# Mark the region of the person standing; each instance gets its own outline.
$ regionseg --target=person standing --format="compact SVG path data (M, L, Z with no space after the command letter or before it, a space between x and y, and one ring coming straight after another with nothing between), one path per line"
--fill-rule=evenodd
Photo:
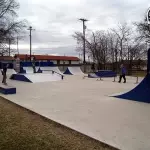
M20 73L20 58L16 56L13 58L15 59L14 62L14 70L18 73Z
M122 64L120 68L121 69L120 72L120 77L118 82L121 83L122 77L124 79L124 83L126 83L126 70L123 64Z
M9 65L7 64L3 64L2 70L3 80L2 78L2 83L5 85L7 85L6 81L7 77L7 69Z

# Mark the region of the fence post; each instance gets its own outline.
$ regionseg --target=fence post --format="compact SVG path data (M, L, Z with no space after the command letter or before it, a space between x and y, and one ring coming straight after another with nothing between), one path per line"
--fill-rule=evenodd
M117 77L114 77L114 81L112 82L115 82L115 78Z
M138 75L136 79L136 84L138 84Z

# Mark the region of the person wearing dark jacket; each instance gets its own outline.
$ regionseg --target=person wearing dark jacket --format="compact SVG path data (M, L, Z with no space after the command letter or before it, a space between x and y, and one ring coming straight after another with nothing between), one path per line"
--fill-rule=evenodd
M123 64L121 66L120 74L120 78L118 82L121 83L122 77L124 79L124 83L126 83L126 70Z
M4 64L2 68L2 73L3 77L2 82L3 84L7 85L6 81L7 77L7 72L8 64Z

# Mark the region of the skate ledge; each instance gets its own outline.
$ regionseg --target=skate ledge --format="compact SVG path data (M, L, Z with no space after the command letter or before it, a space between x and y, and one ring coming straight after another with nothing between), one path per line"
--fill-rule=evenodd
M10 94L16 94L16 88L8 85L2 85L1 83L0 88L0 93L7 95Z

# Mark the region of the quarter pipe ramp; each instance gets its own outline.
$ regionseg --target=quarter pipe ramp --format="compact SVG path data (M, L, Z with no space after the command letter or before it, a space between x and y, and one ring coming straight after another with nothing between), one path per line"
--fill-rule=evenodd
M64 73L64 74L73 75L84 75L84 73L82 72L80 67L68 67Z
M114 96L113 97L124 99L136 101L141 102L150 103L150 74L147 74L146 76L140 84L130 91L126 93L120 95Z

